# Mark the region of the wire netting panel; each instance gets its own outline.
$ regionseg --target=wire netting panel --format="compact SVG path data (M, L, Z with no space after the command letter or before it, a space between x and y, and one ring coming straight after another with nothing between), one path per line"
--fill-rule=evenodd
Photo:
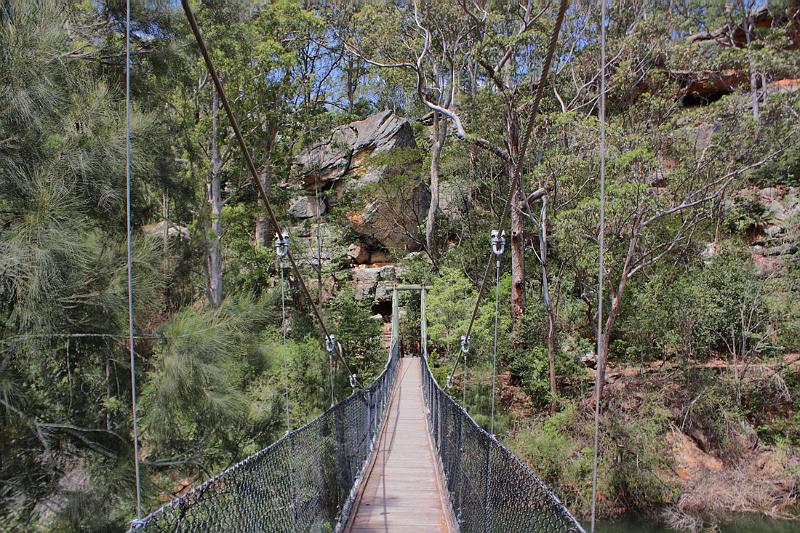
M537 532L572 532L583 533L583 529L567 509L527 465L519 459L494 437L478 426L465 410L440 388L425 361L422 366L423 391L428 411L429 425L446 480L452 507L462 532L505 532L514 531Z
M355 487L372 452L378 429L384 417L396 376L399 358L398 344L394 343L383 372L372 384L337 404L308 424L289 433L271 445L227 469L186 494L165 505L143 519L131 523L130 532L204 532L209 531L254 532L338 531L346 520L352 507Z

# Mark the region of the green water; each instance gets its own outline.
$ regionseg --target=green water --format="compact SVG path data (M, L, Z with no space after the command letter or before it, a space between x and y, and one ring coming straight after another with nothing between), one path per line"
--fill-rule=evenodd
M719 533L800 533L800 522L777 520L760 515L742 514L733 516L729 521L719 524ZM675 530L663 526L653 521L632 516L628 516L612 522L605 522L599 523L595 533L675 533ZM588 523L583 525L589 530Z

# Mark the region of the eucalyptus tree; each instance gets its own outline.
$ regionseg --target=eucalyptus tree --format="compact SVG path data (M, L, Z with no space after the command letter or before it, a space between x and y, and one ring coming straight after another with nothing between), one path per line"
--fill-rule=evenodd
M303 123L318 112L324 97L321 93L323 85L315 78L321 59L315 59L316 38L322 30L321 19L303 8L299 2L269 3L204 4L197 13L217 69L231 95L232 105L262 173L261 180L270 192L277 178L287 175L291 155ZM196 79L188 99L183 91L173 96L183 113L194 124L185 146L190 160L197 161L190 172L205 176L205 191L209 208L209 225L207 255L208 300L212 306L219 306L223 297L223 208L230 202L256 202L249 180L244 174L239 150L201 60L197 56L195 65ZM260 246L271 241L271 231L264 217L257 215L254 227L254 244Z
M388 9L398 23L395 29L403 44L386 59L375 60L363 51L368 47L353 42L352 50L376 66L407 69L416 74L417 97L424 106L451 123L456 137L498 158L503 162L510 189L508 202L511 221L512 287L512 316L517 327L525 310L525 277L523 200L520 184L538 108L557 44L568 2L563 0L557 6L552 26L545 24L552 7L550 2L535 4L466 2L443 3L413 2L411 7L401 3ZM498 98L504 121L495 121L495 127L480 133L468 132L469 123L463 118L454 98L448 96L448 86L464 66L462 53L468 53L472 61L480 67L481 79L475 79L474 86L485 85L485 89ZM464 19L464 33L448 29L440 22L443 5ZM453 75L442 77L435 69L433 77L427 67L432 57L435 65L446 64ZM462 52L461 42L470 44Z

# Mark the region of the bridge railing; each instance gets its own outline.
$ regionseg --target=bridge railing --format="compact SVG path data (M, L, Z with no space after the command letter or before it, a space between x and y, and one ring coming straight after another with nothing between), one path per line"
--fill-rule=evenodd
M522 531L529 532L584 532L583 528L560 501L536 475L532 470L491 434L482 429L463 408L441 389L431 372L425 356L422 366L423 388L429 425L444 473L452 507L462 533Z
M258 532L340 531L353 505L356 486L371 455L376 437L386 412L397 372L399 356L398 343L394 335L388 360L381 375L366 388L356 392L304 426L290 432L274 443L220 473L184 495L168 503L143 519L132 521L130 532L159 532L214 531Z

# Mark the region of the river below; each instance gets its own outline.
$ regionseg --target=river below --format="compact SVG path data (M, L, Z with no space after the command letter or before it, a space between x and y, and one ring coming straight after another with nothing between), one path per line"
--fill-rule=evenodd
M755 514L738 514L731 517L729 521L719 524L717 531L721 533L800 533L800 522L779 520ZM628 516L609 522L600 522L596 529L596 533L675 533L676 531L654 521L634 516ZM589 523L584 523L585 528L589 532Z

